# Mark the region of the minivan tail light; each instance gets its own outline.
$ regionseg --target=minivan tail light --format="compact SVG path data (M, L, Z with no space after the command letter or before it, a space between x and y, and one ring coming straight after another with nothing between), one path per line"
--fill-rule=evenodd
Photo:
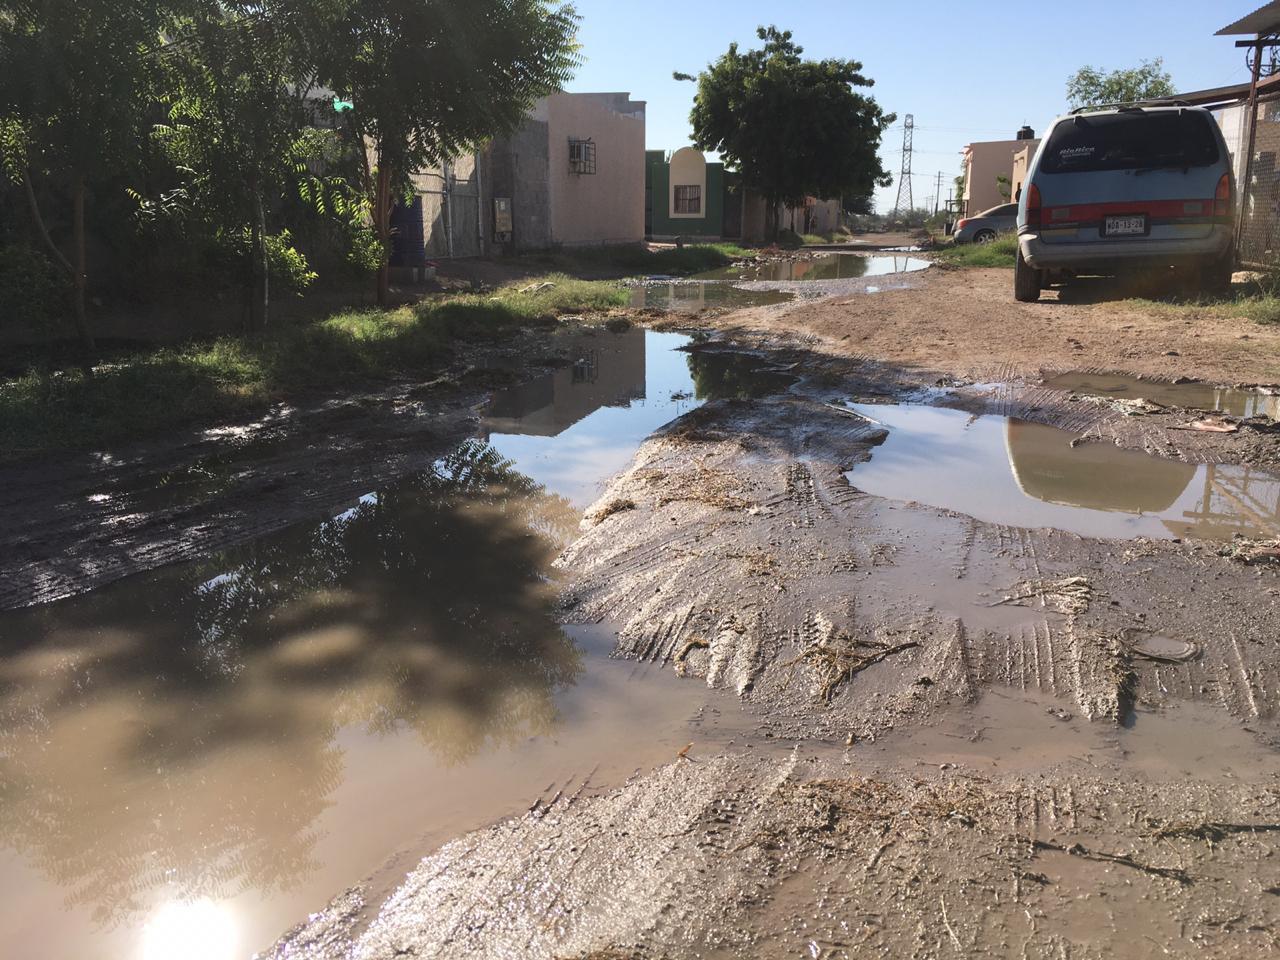
M1027 226L1033 228L1040 229L1042 222L1042 201L1040 191L1034 183L1029 186L1027 193Z
M958 232L963 229L968 222L966 218L962 218L955 224L954 232Z
M1216 188L1213 209L1213 216L1218 217L1228 217L1229 213L1232 187L1229 174L1223 174L1220 179Z

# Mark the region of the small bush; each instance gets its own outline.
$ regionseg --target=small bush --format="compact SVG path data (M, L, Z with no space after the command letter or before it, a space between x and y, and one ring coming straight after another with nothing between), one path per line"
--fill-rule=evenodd
M69 287L65 274L42 252L23 243L0 246L0 304L4 304L0 322L31 328L49 327L66 315L70 308Z
M1008 233L987 244L954 244L936 251L935 257L940 263L956 267L981 268L990 267L1013 267L1017 249L1017 238L1015 234Z

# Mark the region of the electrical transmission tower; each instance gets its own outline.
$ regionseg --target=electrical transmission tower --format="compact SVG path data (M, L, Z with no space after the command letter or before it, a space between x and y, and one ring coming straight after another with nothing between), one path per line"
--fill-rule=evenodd
M899 179L897 196L893 210L890 216L890 222L896 222L901 214L909 214L913 208L911 163L912 159L913 121L913 115L907 114L904 121L904 133L901 169Z

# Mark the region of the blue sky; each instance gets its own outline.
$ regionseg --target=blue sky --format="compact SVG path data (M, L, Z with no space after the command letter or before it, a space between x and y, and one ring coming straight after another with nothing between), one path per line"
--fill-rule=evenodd
M936 171L944 171L944 199L948 180L959 171L959 150L968 141L1010 138L1024 122L1039 131L1065 107L1065 79L1084 63L1111 70L1161 55L1179 90L1199 89L1248 80L1243 54L1229 38L1213 37L1215 31L1257 7L1262 0L1078 0L1065 3L914 0L910 3L851 0L792 0L788 3L753 0L576 0L586 61L568 87L572 91L626 91L647 102L647 147L673 149L689 141L688 115L694 85L672 80L673 69L695 74L736 40L744 47L756 45L755 26L772 23L791 31L810 57L847 57L863 62L864 74L877 81L871 92L886 110L899 114L899 124L887 133L881 155L896 177L900 159L902 115L915 115L913 194L919 207L933 194ZM896 186L877 195L880 210L892 207Z

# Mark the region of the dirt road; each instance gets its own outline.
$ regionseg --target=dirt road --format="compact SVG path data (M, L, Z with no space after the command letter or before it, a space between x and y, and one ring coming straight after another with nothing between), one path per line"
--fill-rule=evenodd
M176 794L186 781L219 788L200 763L269 730L276 712L311 718L292 726L326 758L310 796L318 810L338 798L342 734L353 768L364 762L333 703L369 718L371 744L405 726L480 752L491 735L528 754L565 737L559 724L600 725L608 700L636 696L637 686L604 687L561 718L557 689L538 687L536 734L500 688L530 683L526 649L553 649L570 686L600 682L558 624L607 636L630 683L702 691L695 717L619 717L634 745L600 774L589 758L499 822L428 843L337 896L262 954L280 960L363 960L409 956L590 958L763 957L1254 957L1280 948L1280 629L1280 443L1270 395L1171 384L1176 376L1247 384L1280 379L1280 334L1223 320L1189 325L1103 303L1013 304L1005 271L927 272L889 282L874 277L828 280L830 296L697 317L638 313L654 326L703 328L697 339L591 328L569 354L536 331L433 382L291 412L259 425L121 455L13 471L0 523L18 546L3 560L0 605L19 608L75 594L360 500L316 528L309 554L276 550L232 570L196 569L179 605L199 625L194 688L214 705L194 728L223 714L235 721L157 760L129 734L115 792L128 801L138 758ZM130 594L78 614L63 654L42 650L36 634L59 637L58 603L14 625L13 685L14 755L25 758L24 819L38 849L60 814L45 808L48 744L77 728L81 691L104 683L100 632L118 661L97 706L123 710L140 688L167 690L166 678L128 668L127 639L145 633ZM476 488L509 489L513 462L558 520L499 501L494 528L427 515L421 528L402 525L407 496L366 495L475 431L512 435L512 463ZM486 581L485 531L508 556L546 540L548 523L569 540L551 569L528 557L507 580ZM467 806L465 761L401 788L435 811ZM233 880L243 832L262 863L278 860L244 820L222 838ZM394 806L374 790L344 809L346 831ZM469 561L432 553L441 530L466 531ZM603 489L557 473L567 461L579 472L618 470ZM129 851L151 849L155 817L124 834ZM426 576L431 610L417 610L404 586ZM542 646L521 643L523 622L544 620ZM148 885L123 870L124 901ZM478 420L493 382L510 387ZM520 596L497 605L483 591L511 588ZM600 490L594 504L566 499L579 489ZM1109 381L1099 370L1164 379ZM399 768L420 762L401 739ZM1159 385L1159 402L1125 391ZM576 435L584 415L606 426ZM654 710L686 701L664 692ZM191 696L176 689L169 717ZM1071 369L1084 379L1044 382Z
M986 381L998 381L1039 376L1043 371L1104 368L1163 378L1189 377L1225 383L1272 383L1280 381L1280 330L1239 319L1200 316L1196 320L1172 318L1112 301L1113 289L1100 280L1098 286L1047 291L1041 304L1019 304L1012 299L1009 270L934 270L912 277L909 287L883 289L874 295L827 299L784 312L759 311L736 319L763 330L808 333L820 338L826 347L841 354Z
M1227 325L1138 337L1139 322L1107 307L1009 307L995 293L1001 274L930 276L914 290L736 314L716 321L768 366L800 378L790 389L762 397L713 401L657 432L591 508L559 564L571 575L562 614L572 622L612 624L617 656L658 665L737 700L754 720L739 741L695 744L667 765L603 796L569 794L435 851L380 905L353 890L275 947L274 957L517 956L572 957L948 957L1256 956L1276 949L1280 882L1280 727L1280 567L1255 559L1213 526L1168 527L1161 536L1083 536L1050 526L1030 527L861 491L858 478L894 441L870 405L847 406L849 397L1035 420L1058 439L1046 475L1058 480L1081 439L1152 449L1179 460L1270 458L1271 434L1246 449L1238 437L1186 437L1175 428L1187 409L1134 418L1109 403L1084 403L1038 385L1040 371L1081 364L1074 347L1036 347L1051 326L1102 350L1143 349L1125 369L1146 374L1182 372L1244 380L1274 377L1276 358L1241 351ZM1021 431L1006 426L1010 464L1031 496L1038 474ZM1111 491L1150 458L1132 453L1115 475L1103 460L1085 470ZM923 449L914 470L947 470L938 452ZM1139 498L1165 481L1139 473Z

